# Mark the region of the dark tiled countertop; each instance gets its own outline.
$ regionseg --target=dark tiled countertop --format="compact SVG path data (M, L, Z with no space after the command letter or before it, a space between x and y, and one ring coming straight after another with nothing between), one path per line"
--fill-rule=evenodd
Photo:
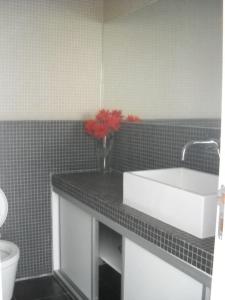
M123 177L121 173L114 172L108 175L102 175L96 172L84 172L80 173L58 174L52 176L52 186L75 198L91 208L138 235L169 253L176 256L204 272L211 275L212 271L214 243L214 238L200 239L173 227L123 204Z

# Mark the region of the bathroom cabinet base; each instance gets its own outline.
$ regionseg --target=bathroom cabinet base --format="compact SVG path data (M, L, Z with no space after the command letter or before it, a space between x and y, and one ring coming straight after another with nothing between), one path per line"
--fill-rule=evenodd
M151 299L158 300L203 300L203 285L189 276L172 266L130 240L124 237L124 242L123 244L125 256L124 255L123 286L123 300L140 300L138 299L147 300Z

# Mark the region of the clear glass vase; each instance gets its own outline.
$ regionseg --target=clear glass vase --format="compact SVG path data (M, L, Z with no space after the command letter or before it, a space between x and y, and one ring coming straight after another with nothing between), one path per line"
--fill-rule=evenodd
M103 175L107 174L111 172L111 166L112 154L112 150L113 146L114 138L113 134L109 134L111 135L106 136L102 139L97 141L97 150L96 148L97 157L98 169Z

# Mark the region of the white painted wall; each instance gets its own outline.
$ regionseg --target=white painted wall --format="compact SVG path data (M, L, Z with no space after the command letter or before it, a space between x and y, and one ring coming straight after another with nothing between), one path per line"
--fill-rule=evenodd
M143 118L219 118L221 109L221 84L222 40L222 0L163 0L153 1L151 5L145 5L150 1L138 0L106 0L105 4L104 45L103 49L104 81L104 106L111 108L120 108L126 113L132 113L137 114ZM139 4L142 8L137 10Z
M89 114L93 113L99 108L100 104L102 49L102 0L85 1L81 0L0 0L0 119L80 119Z

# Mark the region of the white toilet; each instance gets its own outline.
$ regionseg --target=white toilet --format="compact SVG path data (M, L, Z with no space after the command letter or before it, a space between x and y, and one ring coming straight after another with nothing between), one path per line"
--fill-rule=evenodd
M2 276L2 282L3 300L11 300L13 293L14 285L16 276L17 266L19 258L20 252L19 254L19 249L16 245L11 242L2 240L0 238L0 265ZM8 204L7 199L3 191L0 188L0 229L1 227L5 221L8 213Z

